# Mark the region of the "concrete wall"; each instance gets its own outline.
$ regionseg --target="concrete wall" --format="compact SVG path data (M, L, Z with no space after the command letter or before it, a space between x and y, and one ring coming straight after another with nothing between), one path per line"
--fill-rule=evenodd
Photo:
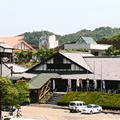
M55 35L53 35L49 37L48 42L48 49L57 47L58 45L58 41L56 39Z

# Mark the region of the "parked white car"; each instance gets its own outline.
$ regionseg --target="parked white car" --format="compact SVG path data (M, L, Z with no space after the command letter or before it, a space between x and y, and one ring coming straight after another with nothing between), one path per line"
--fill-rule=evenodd
M81 111L85 106L86 108L86 105L84 101L71 101L69 104L69 108L70 112L81 112Z
M98 105L94 104L90 104L88 105L84 108L82 109L81 113L86 113L90 114L94 113L98 113L102 112L102 107Z

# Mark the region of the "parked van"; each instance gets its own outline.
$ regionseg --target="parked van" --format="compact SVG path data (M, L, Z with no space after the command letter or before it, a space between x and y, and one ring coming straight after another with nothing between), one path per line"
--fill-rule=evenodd
M82 108L86 107L86 105L84 101L71 101L69 104L69 108L70 112L81 112Z

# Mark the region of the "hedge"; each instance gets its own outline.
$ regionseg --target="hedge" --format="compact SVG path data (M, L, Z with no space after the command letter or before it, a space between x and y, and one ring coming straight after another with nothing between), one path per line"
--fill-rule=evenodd
M74 100L83 101L87 104L97 104L101 106L105 109L113 109L120 110L120 94L115 94L111 93L113 94L108 93L98 92L69 92L63 96L58 102L58 105L67 106L68 106L70 101L76 101Z

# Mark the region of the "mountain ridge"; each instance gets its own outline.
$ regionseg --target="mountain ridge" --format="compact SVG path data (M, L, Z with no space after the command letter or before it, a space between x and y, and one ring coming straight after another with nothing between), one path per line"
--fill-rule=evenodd
M44 34L49 35L55 35L57 39L59 42L59 46L65 44L63 43L74 42L78 40L80 36L91 37L97 41L99 40L99 41L103 39L101 38L108 37L112 37L119 34L120 32L120 28L102 27L98 27L100 28L94 28L96 29L92 30L83 29L75 33L73 33L62 35L56 34L52 32L48 31L40 31L26 32L22 34L18 35L19 36L24 36L24 39L27 43L38 46L40 37Z

